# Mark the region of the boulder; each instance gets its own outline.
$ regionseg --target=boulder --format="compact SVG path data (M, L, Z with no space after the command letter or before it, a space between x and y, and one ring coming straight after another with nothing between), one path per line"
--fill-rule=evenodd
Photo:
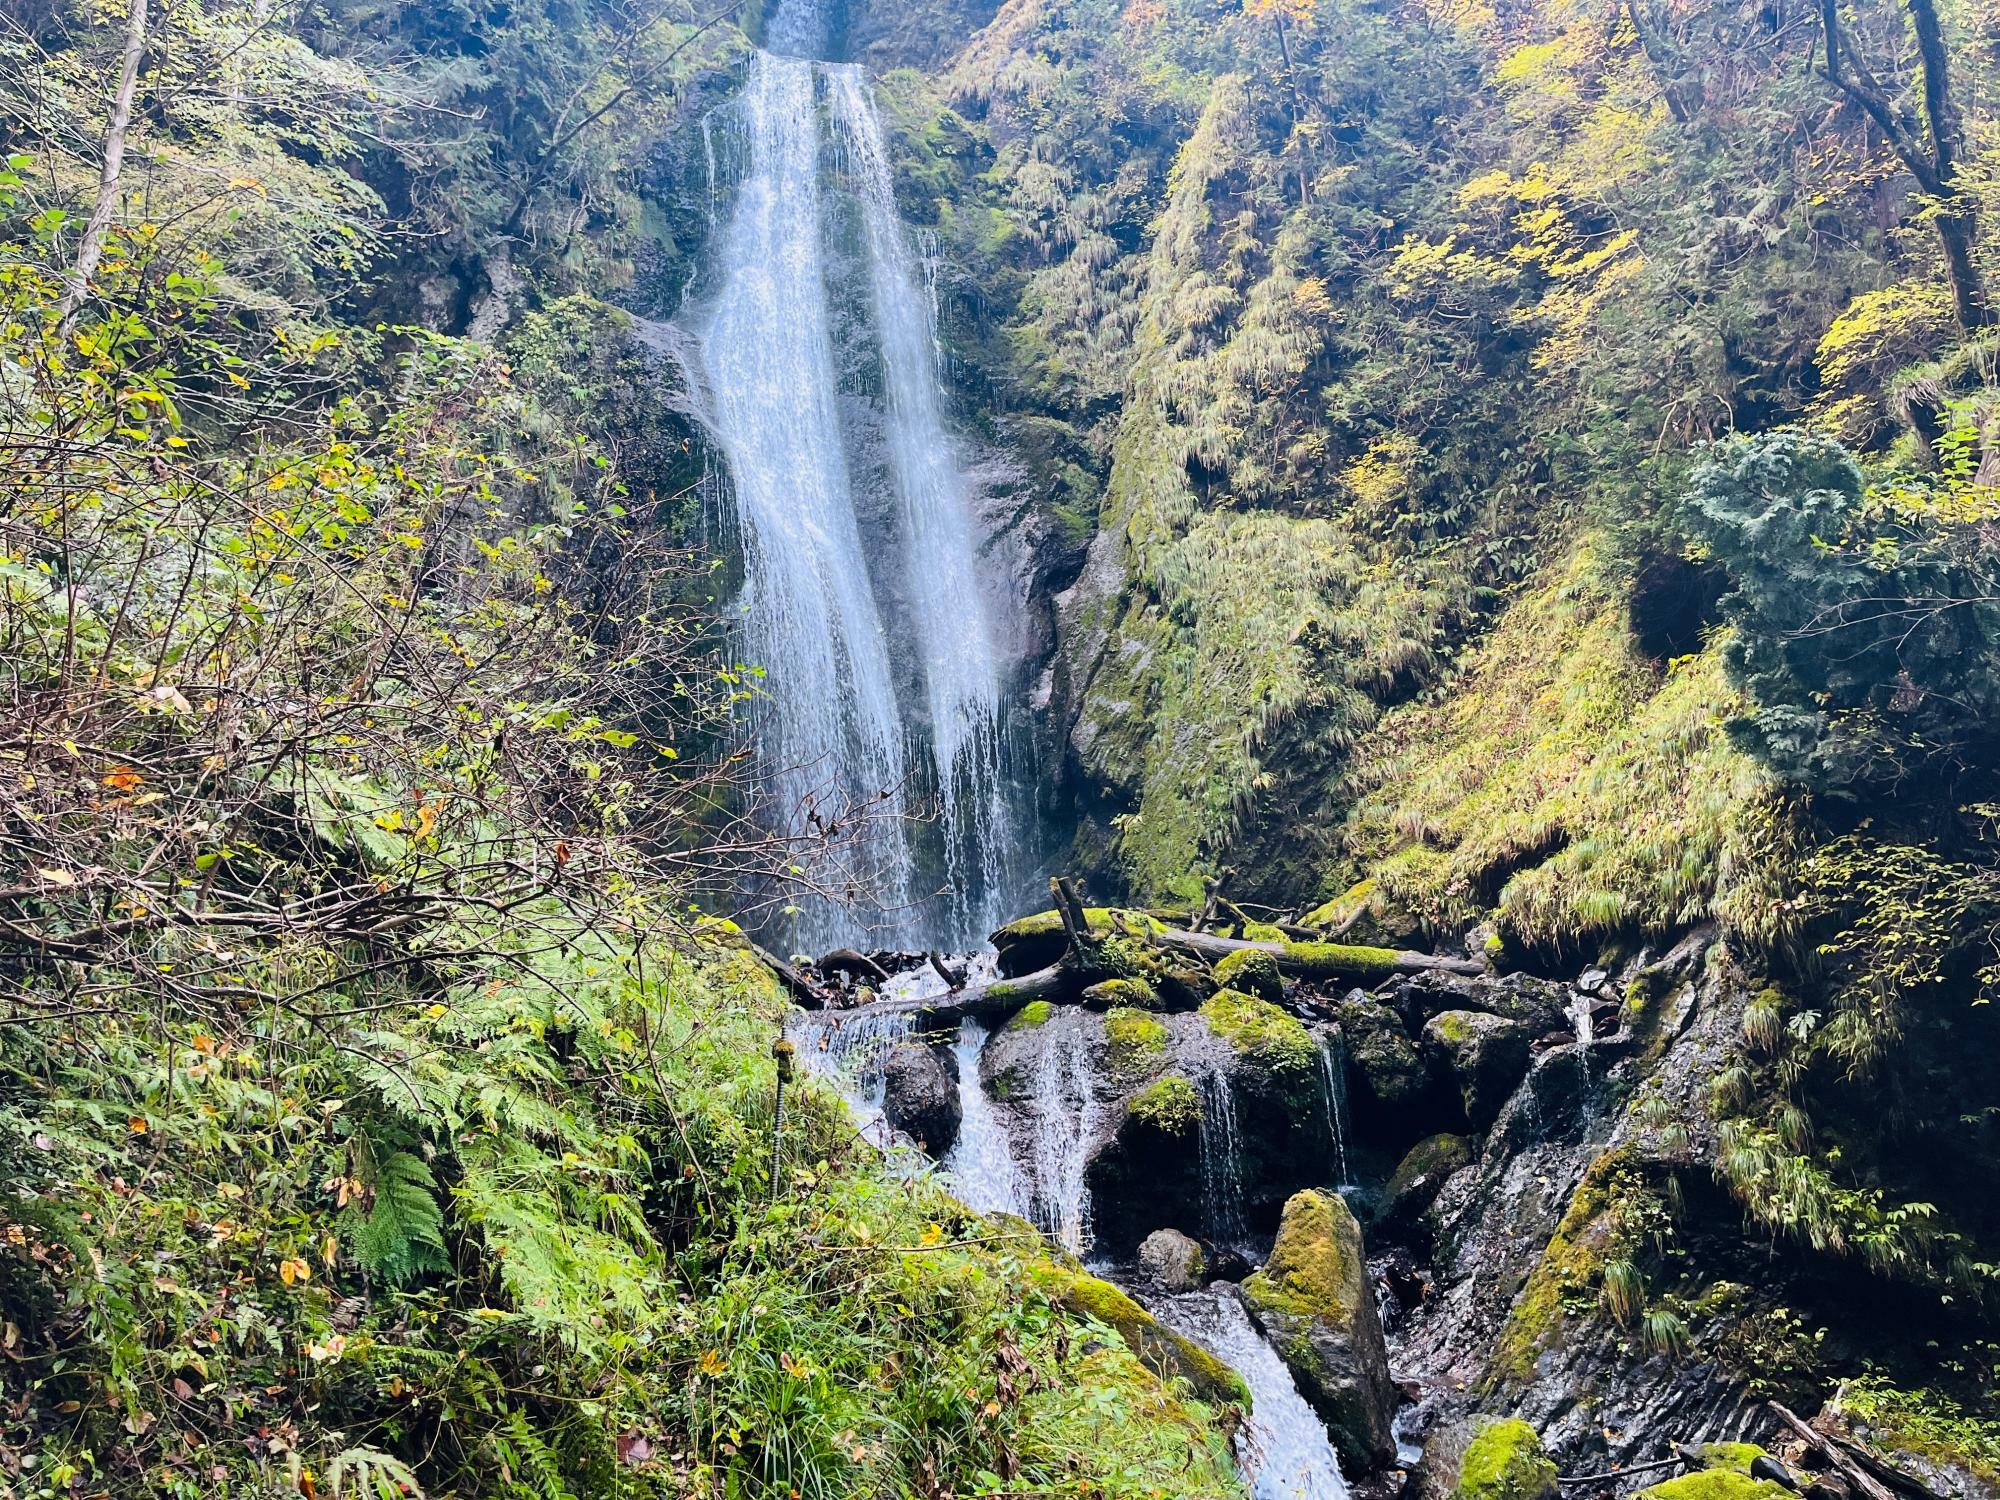
M1226 955L1215 964L1214 973L1217 984L1223 989L1245 993L1269 1002L1278 1003L1284 999L1283 981L1276 958L1270 953L1257 949L1244 949Z
M884 1066L883 1115L894 1129L920 1142L931 1155L941 1158L955 1143L962 1117L958 1086L946 1051L919 1043L905 1043L894 1048Z
M1393 1121L1405 1119L1420 1108L1429 1089L1429 1076L1419 1052L1395 1011L1355 990L1339 1007L1338 1014L1346 1046L1351 1101L1359 1116L1374 1116Z
M1382 1329L1369 1278L1359 1226L1342 1198L1316 1190L1305 1190L1286 1202L1274 1247L1266 1265L1242 1284L1252 1314L1293 1372L1301 1392L1324 1420L1345 1472L1357 1476L1388 1464L1396 1454L1391 1425L1398 1395L1390 1377Z
M1773 1480L1752 1478L1732 1468L1718 1467L1682 1475L1639 1491L1633 1500L1795 1500L1791 1492Z
M1535 1429L1524 1421L1510 1419L1478 1422L1460 1456L1458 1477L1451 1492L1451 1500L1556 1500L1558 1472Z
M1475 1157L1470 1142L1462 1135L1440 1133L1421 1140L1405 1154L1387 1183L1377 1211L1377 1223L1387 1229L1406 1230L1416 1225L1451 1176L1471 1163Z
M1425 1050L1453 1076L1468 1124L1479 1132L1490 1126L1527 1071L1532 1031L1528 1025L1480 1011L1455 1010L1442 1012L1426 1023L1423 1034Z
M1139 1264L1146 1277L1168 1293L1193 1291L1201 1288L1207 1259L1199 1243L1176 1230L1168 1228L1155 1231L1141 1242L1138 1253Z

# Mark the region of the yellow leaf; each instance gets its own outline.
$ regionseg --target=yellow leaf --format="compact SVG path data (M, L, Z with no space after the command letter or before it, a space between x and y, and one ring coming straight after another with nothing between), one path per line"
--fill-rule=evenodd
M135 1135L143 1135L148 1133L150 1127L148 1122L143 1116L133 1116L128 1119L128 1130Z

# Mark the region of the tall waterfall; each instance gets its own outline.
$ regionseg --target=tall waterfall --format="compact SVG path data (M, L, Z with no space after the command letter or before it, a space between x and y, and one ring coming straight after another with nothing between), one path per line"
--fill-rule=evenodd
M817 0L781 0L726 121L737 194L720 242L721 279L700 329L697 385L727 465L742 556L741 657L764 671L765 699L750 716L770 824L795 837L842 829L848 840L823 863L799 860L804 876L849 901L802 900L790 942L810 948L863 940L956 946L987 931L1009 900L1009 863L1020 841L1010 828L1002 691L1005 667L979 583L979 536L969 509L970 487L945 420L935 313L927 279L896 209L887 139L860 69L815 61L827 29ZM848 294L829 270L848 253L865 264L865 295ZM880 439L852 412L857 403L880 405Z

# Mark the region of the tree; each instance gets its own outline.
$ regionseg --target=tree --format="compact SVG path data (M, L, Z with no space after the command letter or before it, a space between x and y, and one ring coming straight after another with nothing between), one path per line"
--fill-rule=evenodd
M95 201L58 303L61 325L67 329L88 294L90 280L98 268L115 213L137 79L148 36L148 0L129 0L125 41L106 134Z
M1944 254L1960 328L1969 335L1994 319L1975 260L1976 214L1961 177L1964 146L1962 125L1950 88L1948 53L1933 0L1906 0L1918 50L1922 119L1885 88L1862 58L1843 42L1838 0L1820 0L1827 59L1822 75L1868 115L1924 192L1938 202L1935 225Z

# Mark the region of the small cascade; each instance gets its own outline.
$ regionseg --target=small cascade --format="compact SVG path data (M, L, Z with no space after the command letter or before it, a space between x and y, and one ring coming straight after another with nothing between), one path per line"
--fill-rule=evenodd
M1234 1097L1227 1069L1215 1064L1200 1069L1197 1077L1202 1106L1199 1133L1199 1157L1208 1229L1219 1245L1233 1249L1245 1249L1249 1238L1244 1205L1244 1167Z
M1334 1187L1344 1188L1352 1185L1347 1153L1347 1100L1346 1095L1344 1037L1338 1028L1332 1028L1325 1036L1319 1049L1323 1097L1335 1176Z
M1027 1201L1032 1220L1066 1249L1079 1255L1089 1248L1089 1198L1086 1177L1088 1144L1098 1123L1098 1109L1084 1028L1089 1018L1079 1008L1062 1006L1036 1028L1038 1046L1030 1073L1028 1102L1032 1126L1031 1153L1032 1185Z
M886 1081L885 1066L892 1049L915 1034L916 1012L906 1009L879 1011L867 1009L849 1012L800 1012L791 1027L802 1066L830 1083L845 1096L856 1119L857 1131L885 1148L890 1144L882 1113Z
M976 1019L963 1019L954 1046L961 1116L957 1142L942 1164L952 1180L954 1194L969 1207L980 1212L1004 1212L1027 1216L1009 1137L980 1081L980 1057L989 1033Z
M1237 1458L1255 1500L1344 1500L1349 1493L1323 1423L1301 1395L1282 1360L1252 1324L1240 1301L1225 1292L1207 1291L1166 1298L1150 1308L1162 1323L1198 1344L1234 1368L1251 1389L1254 1410L1237 1437Z

